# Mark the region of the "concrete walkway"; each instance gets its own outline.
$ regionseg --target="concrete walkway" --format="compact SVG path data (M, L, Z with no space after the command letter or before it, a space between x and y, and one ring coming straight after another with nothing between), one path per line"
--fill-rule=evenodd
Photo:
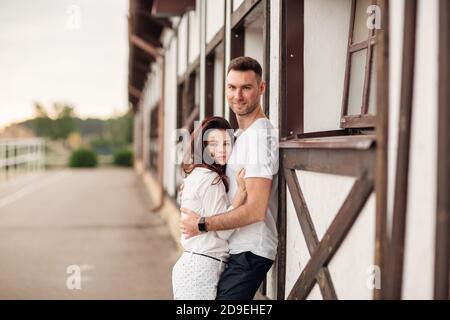
M82 169L47 172L0 185L0 299L172 299L171 270L179 254L162 218L149 212L150 204L143 185L132 169L101 168L97 169ZM78 270L81 274L81 288L76 290Z

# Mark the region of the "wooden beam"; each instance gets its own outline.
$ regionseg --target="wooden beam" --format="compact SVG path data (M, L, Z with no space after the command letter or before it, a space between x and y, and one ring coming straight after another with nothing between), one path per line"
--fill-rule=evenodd
M387 282L390 286L387 291L387 298L396 300L401 299L403 274L404 249L407 206L408 184L409 159L410 147L411 126L413 95L416 33L417 5L417 0L405 1L404 20L404 28L402 72L398 141L394 198L394 202L391 245L390 246L389 269L387 273L388 277Z
M363 114L361 115L346 115L341 118L340 125L341 128L360 128L364 127L368 128L370 127L374 127L376 123L376 116L368 114Z
M376 145L375 178L376 212L376 233L374 259L375 265L379 267L382 275L385 274L388 239L387 224L387 201L388 167L389 115L389 0L380 0L379 5L381 9L382 24L382 29L378 30L378 43L376 47L376 59L377 63L376 70L377 77L376 92L377 109L376 122ZM374 299L378 300L383 298L383 294L386 285L384 276L381 279L381 289L374 288Z
M259 3L262 0L244 0L240 6L232 13L231 20L231 28L234 28L238 26L238 25L242 25L245 18Z
M283 149L283 167L298 170L304 170L308 171L358 177L372 177L375 158L375 152L373 148L368 150L346 150L310 149L302 149L299 153L299 149Z
M440 0L439 5L439 69L438 128L437 199L436 238L435 261L434 299L449 300L450 280L450 196L450 129L449 125L450 121L450 91L448 87L450 79L450 1L446 0Z
M128 90L131 95L139 100L142 94L141 91L137 89L131 85L129 85L128 88Z
M289 136L304 132L304 109L303 105L304 91L304 65L303 61L304 57L304 0L288 0L283 2L282 9L282 31L281 53L282 67L280 77L282 79L280 88L281 106L280 115L282 123L281 130L281 137Z
M315 230L310 213L303 195L295 170L289 169L284 169L284 174L291 196L295 209L309 253L312 258L319 244L319 239ZM324 299L327 300L336 300L337 297L329 271L327 267L322 267L318 273L316 279Z
M276 276L277 274L276 285L277 290L276 294L277 300L285 300L285 292L286 270L286 243L287 219L286 214L287 210L286 205L287 198L286 191L286 183L285 178L281 171L278 175L278 204L279 202L277 221L278 243L276 261ZM282 158L282 154L280 151L279 156L280 156L279 163L282 163L281 156Z
M196 4L196 0L180 0L172 1L174 0L169 1L165 0L153 0L153 4L151 13L153 16L160 17L180 16L191 9L195 9Z
M287 299L301 300L306 299L313 287L318 273L323 267L327 265L341 245L348 232L356 220L359 214L371 193L373 188L373 182L369 179L357 179L351 190L330 226L317 247L313 255L303 270L300 276L294 285Z
M134 34L133 33L130 37L130 42L137 47L141 49L147 53L155 59L159 58L163 55L163 51L159 48L157 48L152 45L138 36Z

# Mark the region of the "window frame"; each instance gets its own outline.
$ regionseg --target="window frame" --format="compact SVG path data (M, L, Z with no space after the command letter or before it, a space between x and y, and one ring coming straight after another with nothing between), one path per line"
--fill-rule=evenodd
M344 87L342 102L341 112L340 127L345 129L354 128L376 127L376 115L368 114L371 79L371 73L376 71L373 65L373 61L375 46L377 42L377 36L376 29L369 29L367 39L353 44L353 37L355 29L356 13L356 5L358 0L352 0L349 28L348 46L347 53L345 70ZM352 55L363 50L367 50L366 57L364 75L363 93L361 99L360 114L348 115L349 95L351 79ZM375 5L378 1L372 0L370 4Z

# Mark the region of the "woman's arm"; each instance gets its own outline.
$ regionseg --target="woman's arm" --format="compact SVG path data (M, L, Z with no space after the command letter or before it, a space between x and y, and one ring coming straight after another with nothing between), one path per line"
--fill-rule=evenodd
M237 172L236 176L236 180L238 187L238 188L234 197L231 204L233 208L233 209L238 207L244 203L246 199L247 195L244 176L245 178L245 170L246 169L242 168Z

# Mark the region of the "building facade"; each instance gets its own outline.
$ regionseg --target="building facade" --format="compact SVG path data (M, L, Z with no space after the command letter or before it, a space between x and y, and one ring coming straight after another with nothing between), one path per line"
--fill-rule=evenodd
M444 0L189 0L170 1L130 0L129 32L130 40L129 99L134 111L134 138L135 166L151 191L156 210L165 218L175 239L179 239L177 191L182 181L179 165L181 143L176 129L192 130L195 121L213 115L224 116L236 127L235 115L227 106L224 92L227 66L232 58L244 55L253 57L261 63L267 90L261 102L264 112L280 133L279 210L278 217L279 245L277 259L260 291L271 299L449 299L450 226L449 217L449 93L449 2Z

